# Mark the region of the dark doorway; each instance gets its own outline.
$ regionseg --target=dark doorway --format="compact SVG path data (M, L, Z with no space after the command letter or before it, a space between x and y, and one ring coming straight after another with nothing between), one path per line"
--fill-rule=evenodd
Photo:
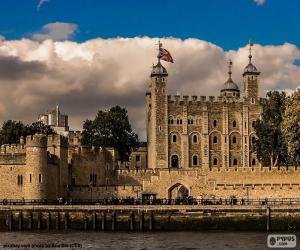
M174 168L178 168L179 166L179 159L177 155L173 155L171 158L171 167Z

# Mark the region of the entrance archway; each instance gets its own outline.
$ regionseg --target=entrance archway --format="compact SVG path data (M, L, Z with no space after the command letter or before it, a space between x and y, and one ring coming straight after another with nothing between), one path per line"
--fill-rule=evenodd
M189 194L189 192L188 188L181 184L182 183L177 183L173 185L173 186L169 188L168 193L168 198L171 199L184 199L188 198Z
M179 166L179 159L177 155L172 155L171 160L171 167L174 168L178 168Z

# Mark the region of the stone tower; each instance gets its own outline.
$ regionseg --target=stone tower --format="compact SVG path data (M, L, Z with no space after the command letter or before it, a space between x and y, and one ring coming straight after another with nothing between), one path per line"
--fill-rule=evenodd
M48 191L47 174L48 170L47 163L47 137L42 134L34 134L36 135L26 137L26 165L27 165L25 181L25 199L48 199Z
M259 85L258 87L259 81L259 77L260 73L257 69L252 63L252 49L253 43L249 42L249 62L247 66L245 67L243 75L244 89L244 98L252 103L255 103L259 95Z
M148 168L168 168L168 108L167 85L167 79L168 75L167 71L161 63L158 55L158 62L153 68L151 74L151 78L150 91L146 93L147 111L147 122L148 156ZM160 42L159 44L160 48L162 46Z

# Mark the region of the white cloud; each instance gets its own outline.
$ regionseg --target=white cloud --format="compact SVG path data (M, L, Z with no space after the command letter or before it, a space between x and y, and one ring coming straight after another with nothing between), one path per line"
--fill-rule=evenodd
M0 36L0 41L4 41L5 39L5 37L1 35Z
M0 42L0 84L1 88L0 109L0 123L8 119L15 119L30 122L37 118L38 114L50 109L57 104L61 105L62 111L69 114L71 128L79 130L82 126L82 121L95 115L98 109L107 108L118 104L127 108L134 128L138 131L142 138L145 138L145 94L150 82L149 77L152 63L156 63L157 50L156 46L158 39L144 37L138 38L95 39L81 43L66 41L55 41L49 40L38 42L27 39ZM175 60L174 64L163 62L169 73L168 86L170 95L178 93L189 95L219 95L219 91L227 78L227 62L230 57L233 61L233 78L242 92L242 72L248 61L248 49L246 45L238 50L225 51L216 45L208 42L196 39L188 39L184 40L172 38L162 39L164 47L171 52ZM296 59L300 59L300 50L293 44L286 43L278 46L263 46L256 44L253 50L253 62L262 73L260 87L262 97L269 89L294 89L300 85L300 67L293 64Z
M77 31L78 27L76 24L59 22L54 22L56 23L50 23L43 26L42 29L37 32L33 33L31 36L32 39L36 41L40 41L40 42L45 40L50 39L57 41L60 41L67 40L71 39L75 32Z
M38 12L44 4L48 2L50 2L50 0L39 0L37 7Z
M267 0L254 0L254 2L255 2L259 5L263 5L266 1Z

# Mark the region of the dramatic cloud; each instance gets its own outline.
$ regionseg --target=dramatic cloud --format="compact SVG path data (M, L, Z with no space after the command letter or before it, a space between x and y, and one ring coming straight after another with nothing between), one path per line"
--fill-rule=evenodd
M31 36L32 39L36 41L40 41L40 42L45 40L50 39L57 41L62 41L71 39L74 34L78 28L77 24L58 22L54 22L56 23L50 23L43 26L42 29L37 32L33 33Z
M44 4L48 2L50 2L50 0L39 0L37 7L38 12Z
M145 139L145 94L150 82L151 64L157 62L157 39L143 37L136 38L96 39L80 43L68 41L61 42L49 40L38 42L27 39L12 41L0 41L0 85L1 89L0 108L0 122L9 119L22 120L26 122L33 122L39 114L51 109L58 103L61 107L62 111L70 115L70 128L75 129L81 129L83 120L94 117L98 109L105 109L117 104L126 107L129 111L129 116L135 130ZM227 78L227 61L231 58L233 62L233 78L242 91L242 72L248 61L248 46L236 50L226 51L211 43L196 39L189 39L183 40L172 38L162 39L163 44L172 54L175 60L174 64L163 62L169 73L168 86L170 94L193 95L219 95L219 91ZM262 73L260 88L263 97L267 90L276 89L293 90L300 85L300 67L293 63L300 59L300 52L297 47L288 43L278 46L267 46L255 45L253 49L253 62Z
M266 1L267 0L253 0L259 5L263 5Z

